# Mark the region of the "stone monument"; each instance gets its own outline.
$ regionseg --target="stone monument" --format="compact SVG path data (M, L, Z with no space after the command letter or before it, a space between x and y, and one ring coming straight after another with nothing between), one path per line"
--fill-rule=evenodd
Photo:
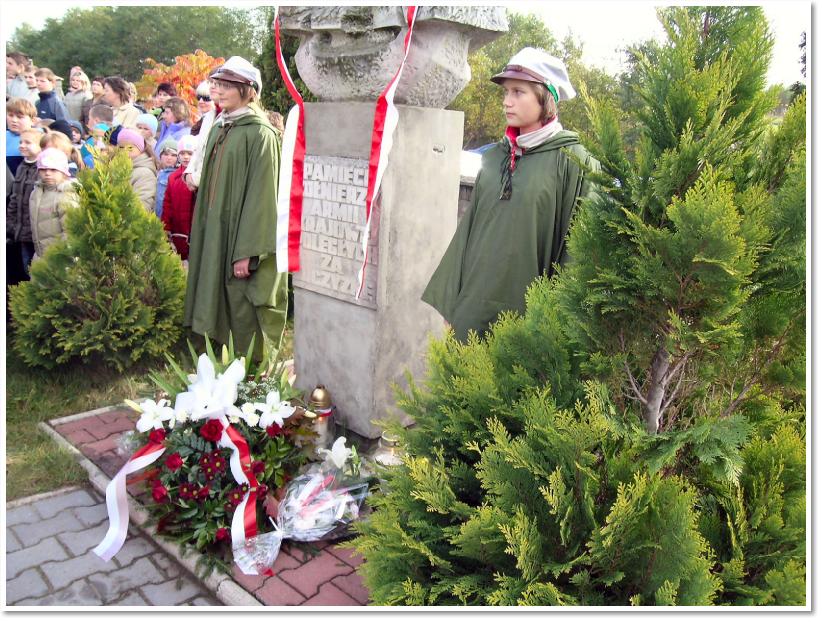
M441 334L445 325L439 314L419 299L456 228L463 113L443 110L470 80L467 54L508 30L504 9L497 7L426 7L419 8L407 61L395 96L400 116L385 174L373 207L365 285L361 298L356 298L365 221L365 200L375 101L400 67L407 28L403 7L281 7L282 31L301 37L296 60L300 77L320 102L305 104L306 150L300 264L300 271L293 274L295 326L294 351L298 387L309 391L321 383L329 389L342 427L368 438L377 438L382 430L371 422L396 414L393 384L403 385L406 370L416 376L423 374L428 334Z

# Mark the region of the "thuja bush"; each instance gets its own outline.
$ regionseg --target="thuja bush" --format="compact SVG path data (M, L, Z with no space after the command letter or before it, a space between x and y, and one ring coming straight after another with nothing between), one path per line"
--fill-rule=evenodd
M66 238L54 244L31 265L31 280L11 289L10 305L14 326L13 349L28 365L49 368L74 362L102 363L121 370L146 357L161 356L181 335L185 278L181 262L171 249L160 221L145 210L130 185L131 161L125 153L119 152L108 158L101 158L95 168L81 171L78 177L79 206L66 215Z
M366 558L361 570L375 605L800 605L805 603L805 268L805 103L800 97L775 131L766 115L773 98L764 81L772 42L762 10L755 7L686 7L659 11L670 42L649 47L637 70L637 92L646 106L634 112L642 137L635 156L626 155L616 111L585 97L594 130L588 145L602 165L599 195L579 207L568 243L570 262L553 280L538 279L527 292L525 315L503 314L484 341L474 336L462 345L449 336L431 343L426 378L400 394L399 405L417 424L406 430L394 425L408 454L402 465L384 473L385 484L353 545Z

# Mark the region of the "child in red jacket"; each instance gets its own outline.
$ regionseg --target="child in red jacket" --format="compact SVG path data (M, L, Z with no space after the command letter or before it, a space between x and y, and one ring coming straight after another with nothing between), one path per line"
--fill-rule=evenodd
M172 243L176 251L181 257L186 267L189 251L189 237L192 223L196 194L191 192L183 180L183 175L192 157L197 142L195 136L185 135L178 142L178 156L180 160L180 166L170 175L163 202L163 207L161 219Z

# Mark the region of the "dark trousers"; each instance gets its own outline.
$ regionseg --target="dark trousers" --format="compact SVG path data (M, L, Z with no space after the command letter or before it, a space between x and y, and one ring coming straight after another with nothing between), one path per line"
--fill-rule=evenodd
M7 323L11 320L8 302L8 288L21 282L29 280L29 276L28 272L34 253L34 246L32 242L7 242L6 254L7 256L6 273L7 293L7 304L6 313Z

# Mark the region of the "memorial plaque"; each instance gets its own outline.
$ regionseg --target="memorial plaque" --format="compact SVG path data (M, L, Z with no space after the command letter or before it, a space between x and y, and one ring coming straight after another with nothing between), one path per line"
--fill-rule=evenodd
M379 200L373 204L365 283L360 300L356 299L359 272L363 259L363 237L366 223L365 202L368 179L368 160L331 156L306 155L304 167L304 185L300 264L300 270L292 275L294 285L350 303L376 309L376 289L378 256Z

